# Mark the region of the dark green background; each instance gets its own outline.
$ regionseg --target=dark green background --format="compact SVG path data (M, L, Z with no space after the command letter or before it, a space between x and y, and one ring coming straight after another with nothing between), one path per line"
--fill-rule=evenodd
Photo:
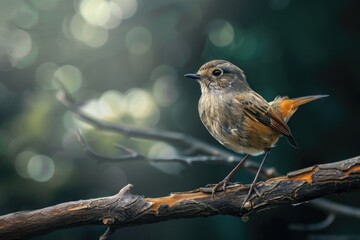
M71 132L79 126L71 120L71 115L55 98L56 91L51 82L54 75L41 75L40 66L55 67L70 65L82 74L82 83L79 88L73 87L77 75L70 75L65 82L80 101L98 100L108 90L118 90L124 97L134 92L141 93L132 99L141 107L151 100L149 118L138 119L127 112L111 120L131 126L162 129L182 132L220 147L205 130L198 117L197 106L200 90L196 82L183 78L184 73L195 72L206 61L214 59L226 59L241 67L246 72L250 86L269 101L278 95L298 96L316 94L330 94L329 98L323 99L300 108L288 124L301 148L293 150L283 138L271 154L266 166L274 166L281 173L320 163L332 162L359 155L360 137L359 117L360 61L359 1L297 1L285 0L251 1L177 1L173 0L137 1L135 13L112 29L101 27L83 28L73 24L73 33L69 30L75 15L81 19L80 5L88 1L33 0L25 1L0 1L0 214L39 208L67 201L114 194L127 183L135 185L132 192L151 197L161 196L176 191L185 191L219 181L229 172L231 166L197 163L185 168L166 165L165 168L175 168L172 174L146 162L107 163L99 164L81 151ZM179 220L155 224L132 227L119 230L112 239L200 239L266 239L272 237L283 239L303 239L323 235L337 236L360 235L359 220L338 216L331 226L321 231L311 232L290 231L287 226L292 223L314 223L324 219L327 214L305 206L289 206L266 211L251 217L247 223L230 216ZM128 140L122 136L91 130L83 130L92 146L100 152L115 156L123 154L110 145L116 141L147 154L155 142ZM19 173L29 168L29 159L25 159L19 170L16 166L19 155L25 151L49 157L55 168L50 179L40 182ZM36 239L97 239L105 231L105 227L87 226L52 233ZM335 201L359 207L359 192L330 197ZM241 169L233 180L247 182L251 181L252 175ZM113 109L130 103L108 101ZM40 165L39 174L47 174L49 165ZM165 154L176 150L167 145ZM106 36L107 40L101 43L94 41ZM113 3L121 9L122 0ZM157 80L165 75L164 82ZM27 45L30 36L31 48Z

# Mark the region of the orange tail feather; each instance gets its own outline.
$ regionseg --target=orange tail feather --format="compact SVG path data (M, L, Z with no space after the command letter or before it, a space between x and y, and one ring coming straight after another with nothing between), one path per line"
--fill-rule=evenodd
M280 113L281 113L285 121L286 121L294 114L298 107L299 106L313 101L321 98L328 97L328 95L313 95L311 96L307 96L290 99L285 98L281 99L279 106Z

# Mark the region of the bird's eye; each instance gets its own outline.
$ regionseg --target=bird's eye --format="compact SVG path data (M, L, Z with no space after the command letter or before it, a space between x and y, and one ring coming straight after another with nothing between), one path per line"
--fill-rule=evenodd
M218 77L222 75L223 73L224 72L220 69L215 69L214 71L213 69L212 75L216 77Z

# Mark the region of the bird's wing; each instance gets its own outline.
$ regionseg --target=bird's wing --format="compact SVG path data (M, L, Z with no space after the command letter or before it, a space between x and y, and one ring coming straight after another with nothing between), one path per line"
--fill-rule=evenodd
M250 96L245 98L240 96L236 96L235 99L243 110L247 117L253 120L261 123L270 128L274 131L286 137L288 141L293 147L297 148L298 146L294 138L291 133L290 129L283 119L274 111L267 101L262 98L261 96L254 92Z

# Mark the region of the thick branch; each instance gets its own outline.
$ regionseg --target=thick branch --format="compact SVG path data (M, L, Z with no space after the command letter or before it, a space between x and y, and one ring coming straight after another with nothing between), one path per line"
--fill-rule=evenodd
M148 223L152 223L174 219L185 218L203 217L215 215L230 215L245 218L262 210L288 204L296 204L331 194L360 189L360 156L340 162L319 165L288 173L288 175L270 179L257 184L256 189L246 204L242 206L243 201L248 191L249 186L239 184L228 187L226 191L217 193L212 198L210 189L204 188L182 193L175 193L165 197L153 198L146 198L130 193L131 184L124 187L118 194L109 197L69 202L38 210L25 212L19 212L0 216L0 239L19 239L38 235L58 229L90 224L103 224L110 227L101 239L105 239L117 228Z

